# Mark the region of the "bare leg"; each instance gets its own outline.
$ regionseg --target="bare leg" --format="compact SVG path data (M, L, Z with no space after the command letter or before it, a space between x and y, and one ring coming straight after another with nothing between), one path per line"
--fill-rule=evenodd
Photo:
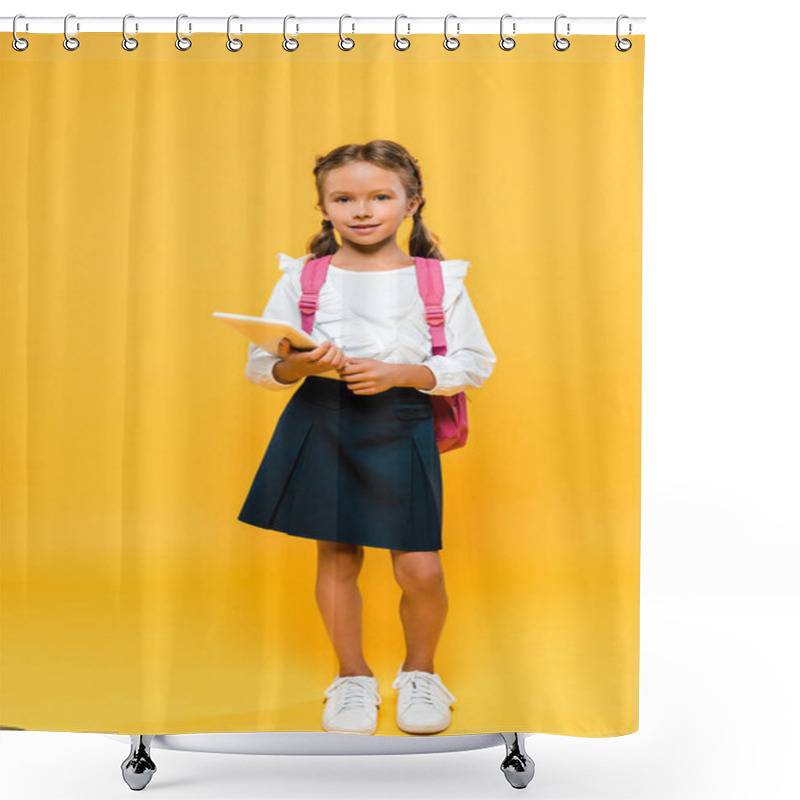
M434 655L444 624L448 608L448 600L445 588L443 571L438 551L407 551L391 550L395 577L403 592L400 604L400 614L404 629L406 645L406 658L401 668L405 671L418 670L434 672Z
M339 676L374 675L364 659L362 647L362 599L357 583L364 557L364 547L318 540L318 568L316 586L316 599L327 631L339 661Z

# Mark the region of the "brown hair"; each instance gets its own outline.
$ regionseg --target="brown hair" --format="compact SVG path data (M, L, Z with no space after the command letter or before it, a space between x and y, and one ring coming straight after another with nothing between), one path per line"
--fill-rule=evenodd
M421 173L418 162L398 143L388 140L373 140L365 144L352 144L339 146L323 156L317 156L314 171L318 196L318 208L323 209L323 182L328 173L333 169L355 162L367 162L397 173L408 199L420 198L421 202L413 216L413 227L409 239L409 254L413 256L443 260L444 256L438 245L438 237L428 230L422 220L421 213L425 203ZM323 218L322 229L311 238L307 247L313 258L318 258L335 253L339 248L332 223Z

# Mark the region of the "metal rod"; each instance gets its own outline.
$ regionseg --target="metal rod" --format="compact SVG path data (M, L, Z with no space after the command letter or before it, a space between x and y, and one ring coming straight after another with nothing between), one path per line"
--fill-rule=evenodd
M560 19L559 34L564 35L568 22L570 35L616 35L616 17L566 17ZM494 17L456 17L449 20L448 31L451 36L475 34L500 33L500 16ZM122 17L86 17L76 16L69 19L69 35L86 33L122 31ZM238 34L257 33L283 34L284 17L242 17L232 20L231 29ZM342 25L343 33L394 33L395 17L365 17L347 16ZM540 33L554 34L554 17L511 17L505 20L505 35ZM289 33L339 33L339 17L310 17L298 16L288 20ZM444 17L420 17L402 16L399 22L400 35L427 34L444 34ZM33 17L23 16L18 19L17 33L64 33L64 17ZM176 32L176 17L134 17L128 19L127 33ZM186 17L180 22L183 35L202 32L226 33L228 17ZM630 17L622 20L620 30L622 36L644 34L646 17ZM0 17L0 30L11 32L13 17Z

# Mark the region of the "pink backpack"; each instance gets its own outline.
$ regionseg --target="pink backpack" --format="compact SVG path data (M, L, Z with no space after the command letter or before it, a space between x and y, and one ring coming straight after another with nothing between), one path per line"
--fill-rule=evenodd
M416 267L417 285L424 304L432 342L432 355L444 355L447 351L442 303L444 287L440 260L414 257ZM468 431L466 395L463 391L453 395L431 395L435 436L440 454L466 445ZM304 263L301 275L302 294L298 304L301 313L303 330L310 335L319 301L318 294L326 278L332 254L318 259L309 259Z

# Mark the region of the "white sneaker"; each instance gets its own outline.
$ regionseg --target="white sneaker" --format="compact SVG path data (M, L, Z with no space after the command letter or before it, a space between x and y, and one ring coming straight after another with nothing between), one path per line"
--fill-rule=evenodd
M397 706L397 724L400 729L409 733L436 733L446 729L451 723L450 703L455 702L456 698L445 688L438 674L416 670L404 672L401 666L391 687L399 690Z
M325 706L322 717L322 727L329 732L368 734L374 734L377 728L377 711L382 699L378 693L378 680L373 676L338 676L325 691Z

